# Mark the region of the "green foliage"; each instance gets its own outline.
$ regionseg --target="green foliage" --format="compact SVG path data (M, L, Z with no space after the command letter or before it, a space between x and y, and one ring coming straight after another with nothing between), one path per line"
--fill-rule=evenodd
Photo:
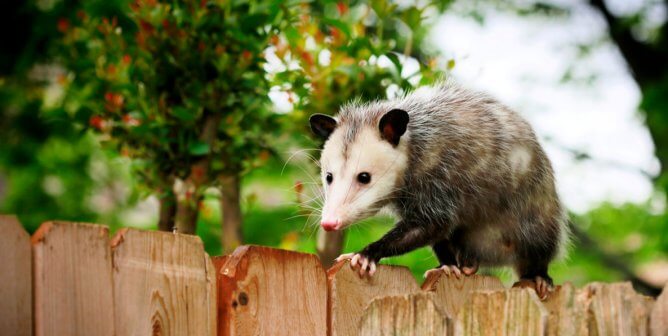
M274 79L279 88L298 100L293 99L296 111L290 116L302 131L306 130L306 117L313 113L335 114L341 105L354 98L369 100L387 98L388 88L394 87L395 93L412 89L419 85L428 84L444 75L436 67L436 55L429 53L422 43L429 26L426 21L445 5L442 1L428 2L422 5L400 6L390 1L356 1L351 3L326 1L316 3L304 8L297 22L286 30L283 36L273 41L273 50L288 68L292 62L297 62L302 71L277 74ZM405 62L411 57L417 57L418 67L414 73L405 73Z
M277 130L276 115L271 111L268 96L269 84L265 77L263 52L272 36L288 23L289 5L280 1L162 2L146 0L121 7L122 17L98 17L82 11L63 34L64 48L60 60L74 76L67 83L66 112L81 124L93 129L122 154L136 159L136 172L151 189L161 185L170 177L195 178L206 188L220 173L237 174L266 160L265 152L269 149L268 138ZM194 170L193 165L203 159L210 160L206 167Z

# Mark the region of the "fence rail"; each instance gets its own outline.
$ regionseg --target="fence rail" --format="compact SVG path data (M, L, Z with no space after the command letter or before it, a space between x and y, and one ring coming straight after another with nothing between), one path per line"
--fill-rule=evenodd
M532 289L507 289L494 277L476 275L459 279L441 274L432 274L420 287L405 267L381 265L373 278L359 278L346 262L339 262L326 271L314 255L256 246L242 246L231 255L210 258L204 251L201 240L195 236L123 228L111 239L107 227L92 224L61 222L45 222L31 238L24 230L15 216L0 216L0 256L0 335L332 335L668 335L668 294L664 292L656 300L636 293L629 283L592 283L578 289L568 283L557 287L547 300L541 302Z

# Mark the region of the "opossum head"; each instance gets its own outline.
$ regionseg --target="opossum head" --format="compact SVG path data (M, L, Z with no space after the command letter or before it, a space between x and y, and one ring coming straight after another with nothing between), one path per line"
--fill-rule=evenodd
M388 204L401 185L408 160L407 139L410 135L406 133L409 117L406 111L394 109L385 113L377 113L377 117L353 118L343 118L337 119L317 113L310 118L311 128L315 134L326 140L320 159L322 181L324 189L324 203L322 211L321 226L327 231L340 230L358 221L374 215L384 206Z

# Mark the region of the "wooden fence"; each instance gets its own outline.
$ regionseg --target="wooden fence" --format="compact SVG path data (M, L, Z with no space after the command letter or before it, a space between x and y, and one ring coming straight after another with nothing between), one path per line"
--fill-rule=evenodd
M381 265L374 277L360 279L344 261L325 271L315 255L255 246L241 246L232 255L211 258L205 253L200 239L195 236L123 228L111 240L107 228L99 225L61 222L45 222L31 238L13 216L0 216L0 257L0 335L337 335L668 335L668 294L664 293L655 300L636 293L628 283L593 283L578 289L567 283L561 286L545 301L540 301L532 289L505 289L497 278L477 275L460 279L438 274L428 277L420 287L405 267Z

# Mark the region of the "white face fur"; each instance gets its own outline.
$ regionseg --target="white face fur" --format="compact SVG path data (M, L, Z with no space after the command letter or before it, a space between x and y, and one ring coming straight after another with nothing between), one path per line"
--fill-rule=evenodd
M409 134L404 134L396 146L381 137L381 133L377 127L367 127L358 133L354 142L347 145L347 155L344 154L344 130L338 128L333 131L326 142L321 155L321 174L324 190L325 200L322 212L321 226L327 231L340 230L358 221L374 215L387 203L387 199L397 189L405 171L408 162L406 140Z

